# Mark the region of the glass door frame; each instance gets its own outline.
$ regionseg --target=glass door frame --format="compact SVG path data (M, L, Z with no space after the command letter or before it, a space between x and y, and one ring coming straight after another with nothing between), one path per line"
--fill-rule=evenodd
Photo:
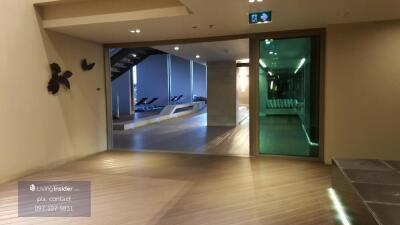
M144 42L116 43L104 44L104 59L106 99L107 147L108 150L113 149L112 107L111 94L111 76L110 67L109 48L128 48L150 46L156 45L179 44L222 41L240 39L249 39L250 72L249 81L249 97L250 115L249 119L250 123L249 136L250 152L250 156L265 156L260 154L259 137L259 73L259 62L260 41L266 39L294 38L303 37L311 37L309 36L319 37L320 41L320 58L319 56L320 74L319 119L319 160L324 161L324 112L325 108L324 99L325 92L324 88L325 80L325 58L326 28L316 28L318 29L299 30L276 32L252 33L201 38L150 41ZM309 160L314 160L314 158L303 158ZM298 158L298 157L285 156L285 157ZM274 157L271 155L265 155L268 157Z
M259 132L260 134L259 119L260 100L259 91L259 70L260 48L260 42L266 39L279 39L292 38L315 37L319 40L318 44L319 50L315 58L317 69L319 72L319 113L318 117L319 121L319 157L317 158L300 157L290 156L278 156L278 157L299 158L310 160L316 160L324 161L324 112L325 106L324 101L325 97L324 93L325 93L324 87L325 83L325 57L326 29L314 29L310 30L289 31L281 32L276 32L251 35L249 43L250 57L250 133L250 156L257 156L276 157L271 155L264 155L260 154L260 141Z

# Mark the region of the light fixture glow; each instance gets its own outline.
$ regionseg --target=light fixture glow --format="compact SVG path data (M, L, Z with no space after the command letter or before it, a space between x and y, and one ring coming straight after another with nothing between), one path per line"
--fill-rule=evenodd
M279 54L277 53L276 51L274 54L275 56Z
M235 61L237 62L235 63L249 63L250 61L250 59L240 59Z
M297 74L297 73L305 63L306 62L306 58L302 58L297 68L294 73Z
M268 71L268 74L271 76L273 76L273 73L270 71Z
M270 88L270 90L273 90L274 86L274 81L271 81Z
M130 30L130 33L134 34L138 34L142 32L141 31L140 29L132 29L134 30Z
M180 47L179 46L175 46L174 49L175 51L179 51L180 49Z
M273 51L269 51L269 54L272 55L275 53Z
M249 3L254 3L256 1L254 0L249 0Z
M264 62L264 60L263 62L260 58L259 63L264 69L268 67L267 66Z
M272 41L272 38L271 40L267 39L265 41L266 45L270 45Z
M198 59L201 57L198 53L196 56L197 60Z
M133 71L132 69L133 75L133 82L135 86L137 83L137 66L133 66Z
M302 127L307 139L309 145L314 147L318 147L319 145L319 143L313 142L311 140L305 127L303 123L302 126Z
M240 67L237 69L237 73L238 77L237 80L239 88L241 92L246 92L244 91L248 90L249 82L249 67Z
M135 58L137 57L137 55L133 53L133 54L130 55Z
M333 188L329 188L328 190L329 196L331 200L338 215L338 219L340 220L343 225L351 225L350 221L346 213L345 214L345 210L338 197L335 190Z

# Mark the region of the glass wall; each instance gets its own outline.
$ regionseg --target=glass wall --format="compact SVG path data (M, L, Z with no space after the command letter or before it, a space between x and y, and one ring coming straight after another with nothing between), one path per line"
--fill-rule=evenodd
M261 41L260 46L259 72L260 98L260 110L259 114L260 128L260 154L266 154L311 157L318 157L318 145L319 139L318 134L319 126L318 121L319 109L318 105L319 99L319 75L318 71L319 65L318 54L318 39L310 37L305 38L277 39L268 39Z

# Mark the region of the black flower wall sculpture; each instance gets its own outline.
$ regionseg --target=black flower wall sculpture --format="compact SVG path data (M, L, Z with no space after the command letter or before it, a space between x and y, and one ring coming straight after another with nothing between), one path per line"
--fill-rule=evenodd
M83 59L81 62L81 66L84 71L89 71L93 69L95 65L95 63L89 63L88 64L87 59Z
M73 74L69 71L65 71L62 75L61 72L62 72L60 66L56 63L51 63L50 66L52 74L52 76L48 84L48 88L47 86L48 91L54 95L57 94L60 88L60 85L63 85L66 89L70 89L70 84L68 80Z

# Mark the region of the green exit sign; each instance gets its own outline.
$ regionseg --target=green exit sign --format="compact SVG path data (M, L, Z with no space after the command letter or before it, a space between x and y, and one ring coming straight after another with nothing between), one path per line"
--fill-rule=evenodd
M260 12L253 12L249 13L249 24L255 24L270 23L272 20L272 11L264 11Z

